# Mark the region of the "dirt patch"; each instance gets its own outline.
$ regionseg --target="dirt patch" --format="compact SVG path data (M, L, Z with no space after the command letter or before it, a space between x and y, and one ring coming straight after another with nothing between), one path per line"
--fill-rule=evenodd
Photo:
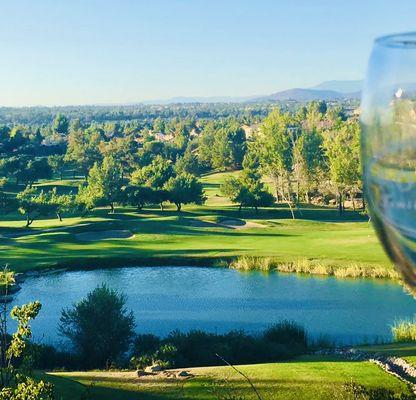
M108 230L104 231L92 231L84 232L74 235L78 240L87 241L95 241L113 239L126 239L131 238L135 235L129 230Z

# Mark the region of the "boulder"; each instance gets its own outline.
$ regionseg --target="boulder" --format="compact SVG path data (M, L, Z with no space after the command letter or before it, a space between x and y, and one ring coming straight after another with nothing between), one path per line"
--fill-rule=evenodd
M145 372L147 373L151 373L158 372L162 371L162 367L160 365L154 364L156 365L149 366L145 368Z
M188 377L193 376L186 371L182 370L181 372L180 370L177 374L177 377Z

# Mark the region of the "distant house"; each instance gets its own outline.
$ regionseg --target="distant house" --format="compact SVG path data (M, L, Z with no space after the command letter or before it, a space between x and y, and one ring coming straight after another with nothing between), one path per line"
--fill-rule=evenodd
M248 125L243 124L242 127L242 128L244 131L247 139L251 138L254 134L258 132L260 124L258 123L250 125Z
M155 140L162 142L168 142L174 139L172 134L165 134L161 132L156 132L152 134L154 136Z

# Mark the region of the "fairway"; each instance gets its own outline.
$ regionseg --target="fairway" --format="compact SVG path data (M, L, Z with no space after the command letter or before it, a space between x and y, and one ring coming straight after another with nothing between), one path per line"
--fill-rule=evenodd
M319 358L315 356L306 356L292 362L252 365L237 367L250 378L264 400L295 400L324 399L335 398L336 394L340 392L343 384L352 380L371 388L381 387L388 388L401 393L408 393L406 386L397 379L387 374L375 365L368 362L353 362L330 358ZM81 383L90 389L92 400L119 400L148 399L157 400L182 398L204 400L215 399L219 393L225 394L224 379L230 382L225 386L236 395L240 395L247 399L255 399L256 397L245 380L237 373L229 367L211 367L187 369L195 378L184 380L161 378L137 378L135 372L73 372L53 373L58 392L66 390L72 386L78 390L73 381ZM55 379L64 377L68 379ZM64 396L64 400L70 399Z
M208 199L206 206L186 205L181 213L170 206L164 211L154 208L138 212L131 208L116 208L115 214L109 214L107 209L98 209L83 217L67 217L61 222L57 219L36 219L30 229L23 228L24 222L19 214L4 215L0 221L0 234L2 238L0 246L0 263L9 265L16 271L22 271L54 267L77 267L139 265L211 265L240 256L272 257L281 263L307 259L341 267L357 264L368 266L378 266L387 269L391 267L378 242L372 227L358 212L348 211L339 217L336 209L305 205L297 213L297 220L292 220L288 209L281 205L272 208L260 209L258 213L252 210L239 211L220 194L219 188L227 173L210 174L203 179ZM58 185L66 191L71 187L75 190L76 181L41 182L41 187ZM107 231L132 232L116 238L106 235ZM226 226L230 221L245 224L244 230L234 226Z

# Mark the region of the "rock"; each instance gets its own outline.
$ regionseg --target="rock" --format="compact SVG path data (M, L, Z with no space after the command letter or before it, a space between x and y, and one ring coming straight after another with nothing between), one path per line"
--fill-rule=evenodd
M143 370L137 370L136 373L138 377L147 376L148 374Z
M192 375L188 373L189 372L182 370L184 371L179 371L176 376L179 377L191 377Z
M158 365L151 365L153 366L149 366L145 368L145 372L147 373L151 373L158 372L162 371L162 367Z

